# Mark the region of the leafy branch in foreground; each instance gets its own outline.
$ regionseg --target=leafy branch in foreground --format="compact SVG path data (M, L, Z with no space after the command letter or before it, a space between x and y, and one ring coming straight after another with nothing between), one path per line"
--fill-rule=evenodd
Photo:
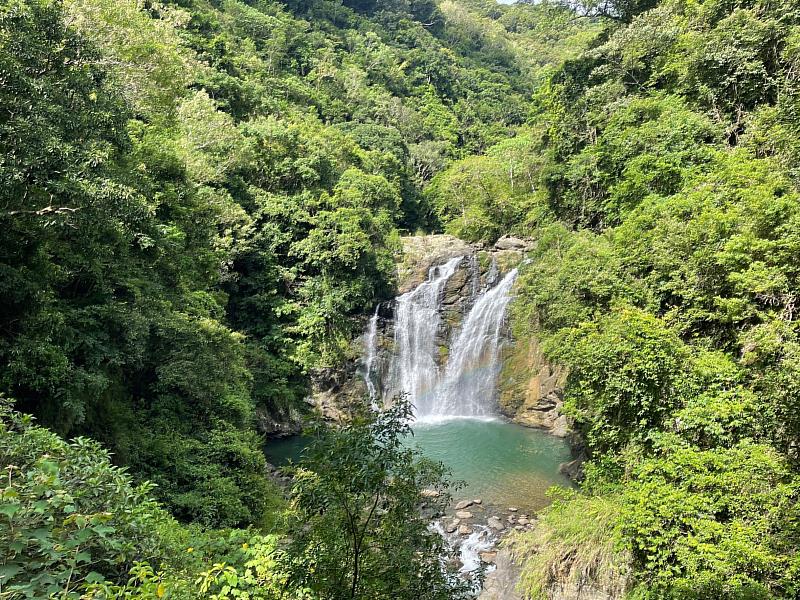
M449 499L447 473L443 465L422 458L404 440L411 432L412 407L406 399L400 398L382 413L358 420L340 429L332 430L319 426L313 431L314 440L294 472L292 507L296 510L297 526L289 555L294 556L293 575L296 584L308 586L324 598L386 598L445 599L457 594L460 587L442 568L443 545L441 537L428 528L428 518L422 511L423 500L434 511L442 509Z

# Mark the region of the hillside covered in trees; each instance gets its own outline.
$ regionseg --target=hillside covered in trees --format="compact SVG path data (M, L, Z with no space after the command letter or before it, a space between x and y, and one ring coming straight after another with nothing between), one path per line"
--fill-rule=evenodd
M521 273L511 317L515 340L539 339L549 359L568 368L564 408L585 442L589 459L580 489L559 494L534 531L511 538L526 595L547 599L564 580L621 598L800 599L800 329L800 7L792 0L623 0L569 6L551 1L506 6L480 0L172 0L1 0L0 5L0 450L0 598L456 598L470 596L462 581L441 567L441 542L419 509L420 490L437 490L426 511L447 502L447 472L400 444L411 409L402 401L378 416L366 411L340 430L318 425L313 444L285 491L267 474L261 424L304 411L310 383L353 359L353 342L377 302L393 296L401 235L440 231L487 244L510 232L535 242Z

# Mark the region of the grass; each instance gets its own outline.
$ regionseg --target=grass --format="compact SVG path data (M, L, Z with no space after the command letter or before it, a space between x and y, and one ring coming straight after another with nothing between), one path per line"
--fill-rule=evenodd
M629 572L630 556L618 546L619 506L614 497L587 496L576 492L568 492L569 496L558 500L544 511L536 528L530 532L514 534L503 543L511 550L514 561L522 567L519 589L526 597L536 600L551 598L556 592L571 590L592 590L605 593L613 597L623 597L630 585Z

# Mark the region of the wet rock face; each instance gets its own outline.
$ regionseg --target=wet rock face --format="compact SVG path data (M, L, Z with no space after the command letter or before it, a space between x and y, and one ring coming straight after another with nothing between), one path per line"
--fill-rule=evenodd
M506 349L503 366L499 379L500 393L499 402L501 410L515 421L523 425L545 429L559 437L568 437L571 432L571 423L561 412L563 401L563 387L567 374L565 369L557 365L553 365L548 362L538 342L533 336L526 340L517 340L516 344Z

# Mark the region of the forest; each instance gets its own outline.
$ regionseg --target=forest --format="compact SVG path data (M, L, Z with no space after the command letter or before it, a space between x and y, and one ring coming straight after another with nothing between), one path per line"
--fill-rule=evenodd
M403 235L445 232L472 243L489 245L508 233L535 242L521 270L510 317L514 340L539 339L549 360L568 368L563 409L583 441L589 459L576 489L555 490L534 531L507 538L520 569L519 592L527 599L549 598L565 564L572 580L629 600L800 599L800 6L795 0L545 0L507 5L477 0L0 0L0 599L453 599L474 597L474 590L442 564L442 538L428 527L430 516L450 501L452 478L446 469L403 444L413 410L402 398L380 413L365 407L341 428L316 420L305 401L312 384L354 359L354 342L377 303L394 296ZM282 486L271 473L263 451L265 423L293 420L301 414L314 441Z

